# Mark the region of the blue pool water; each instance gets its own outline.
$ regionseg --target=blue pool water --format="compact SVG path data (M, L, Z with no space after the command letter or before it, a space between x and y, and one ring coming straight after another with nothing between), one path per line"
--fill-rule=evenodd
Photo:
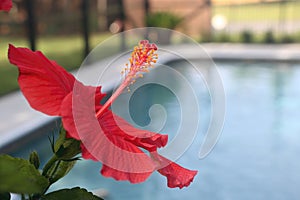
M300 79L300 64L288 63L242 62L217 62L223 82L226 98L226 116L223 131L217 144L211 153L203 159L198 159L198 154L211 113L211 102L205 84L201 81L189 79L196 89L196 95L200 97L199 103L201 119L198 134L190 147L177 162L190 169L195 169L199 171L193 183L187 188L181 190L167 188L165 178L155 172L145 183L134 185L124 182L118 182L111 179L103 178L99 173L101 164L90 161L79 161L72 172L60 181L53 185L52 190L64 187L71 187L80 186L92 190L103 188L108 190L108 200L129 200L133 199L146 200L150 199L161 200L166 199L177 200L181 199L224 200L263 200L267 199L278 200L285 199L298 200L300 196L300 161L298 157L300 153L300 95L299 91ZM153 104L162 104L169 116L161 132L168 133L171 140L174 136L174 131L178 128L180 113L180 104L173 94L165 88L156 85L142 87L139 92L132 96L133 102L129 105L132 110L131 116L140 127L148 124L150 119L147 114L149 107ZM27 157L31 149L41 152L43 162L50 154L50 146L46 137L33 142L28 146L22 147L12 154ZM185 67L185 63L180 61L170 64L179 71L193 77L192 73ZM136 102L144 102L140 105Z

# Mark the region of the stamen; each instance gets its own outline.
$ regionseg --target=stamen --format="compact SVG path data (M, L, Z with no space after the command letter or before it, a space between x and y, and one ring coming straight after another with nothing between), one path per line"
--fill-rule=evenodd
M135 46L130 58L129 59L129 63L130 64L126 63L125 67L121 72L122 76L124 73L125 77L125 78L123 82L115 92L101 108L96 114L97 119L104 111L104 110L108 108L113 102L122 92L126 87L128 92L130 92L130 90L129 85L134 83L136 80L136 78L143 77L142 73L147 72L149 72L149 67L151 67L152 69L154 62L155 64L159 56L155 53L158 47L154 44L150 44L148 40L143 40L141 41L140 41L138 46Z

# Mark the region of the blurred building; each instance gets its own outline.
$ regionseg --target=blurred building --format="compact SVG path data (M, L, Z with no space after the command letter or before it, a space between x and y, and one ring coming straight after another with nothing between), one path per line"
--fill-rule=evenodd
M298 31L300 26L299 19L297 16L299 4L294 1L296 6L282 6L284 2L293 2L290 0L58 0L13 0L14 4L13 8L10 13L0 12L0 35L18 36L19 37L28 33L28 27L25 26L28 21L28 8L27 3L31 2L33 6L35 29L37 35L61 35L80 34L82 30L83 16L83 2L88 2L88 7L86 12L88 13L88 24L89 32L104 32L111 31L113 33L128 29L147 26L146 19L149 14L160 12L170 13L180 18L180 23L174 29L178 30L191 36L197 36L209 35L219 30L210 26L213 21L221 27L223 32L236 34L246 30L263 33L268 30L283 33L293 33ZM265 15L273 14L272 21L262 13L254 13L251 9L245 9L245 4L250 8L250 5L264 6L265 11L270 10ZM215 9L221 7L221 12L215 17ZM259 15L263 17L254 20L249 18ZM281 2L276 4L270 2ZM239 20L243 18L247 20Z
M175 28L185 33L192 35L197 35L210 32L210 19L211 15L210 0L88 0L89 26L91 32L99 32L108 31L112 24L121 26L122 30L131 28L144 27L147 14L158 12L169 12L183 19L181 23ZM77 34L81 30L82 8L82 2L86 0L13 0L14 5L11 13L0 13L0 35L15 35L19 36L23 34L26 35L26 25L24 26L28 20L27 3L31 1L34 13L37 33L41 35L54 35ZM120 31L117 26L114 31Z
M211 12L211 5L210 0L133 0L124 0L125 5L126 23L128 28L131 28L145 26L145 18L149 13L162 12L166 12L171 13L181 18L183 20L175 28L189 35L197 36L200 34L206 34L210 33L211 25L210 26Z
M212 3L216 5L221 5L236 4L240 4L255 3L260 3L273 2L280 1L278 0L212 0Z

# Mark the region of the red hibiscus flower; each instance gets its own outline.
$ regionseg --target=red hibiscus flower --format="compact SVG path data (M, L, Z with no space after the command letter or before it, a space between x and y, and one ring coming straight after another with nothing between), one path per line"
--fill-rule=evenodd
M0 10L3 10L9 12L12 7L12 1L10 0L1 0L0 3Z
M147 71L151 64L155 62L156 58L155 50L158 48L153 44L149 44L148 41L141 41L132 54L129 65L124 72L126 76L125 80L104 106L99 103L105 95L101 91L101 87L97 87L85 86L74 78L74 76L61 67L56 62L48 60L40 51L34 52L25 48L19 48L9 45L8 57L11 63L17 66L19 70L19 76L18 80L21 90L31 106L35 109L49 115L61 116L64 128L67 130L67 136L81 141L82 157L88 159L99 161L103 163L101 174L107 177L111 177L117 180L127 180L133 183L139 183L145 181L155 169L162 175L167 177L168 185L170 188L177 187L181 188L189 185L198 171L189 170L182 167L158 154L156 149L167 145L167 135L163 135L135 128L123 119L112 112L108 108L118 96L129 84L133 82L138 73ZM146 154L142 149L147 150L150 154Z

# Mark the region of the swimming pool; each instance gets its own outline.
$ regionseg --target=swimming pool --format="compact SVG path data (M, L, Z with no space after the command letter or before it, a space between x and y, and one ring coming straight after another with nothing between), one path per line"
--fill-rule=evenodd
M193 74L185 69L185 61L177 61L168 64L178 70L189 75L191 79L191 84L197 88L197 95L202 99L199 103L202 119L199 131L192 145L177 162L190 169L195 169L199 171L193 183L187 188L181 189L170 189L166 187L166 180L155 172L145 183L134 185L105 178L99 174L100 164L90 161L79 161L72 172L60 181L53 185L52 190L64 187L70 187L81 186L91 190L103 188L109 192L108 199L112 200L125 199L136 199L143 200L154 199L158 200L169 199L194 199L215 200L238 199L248 200L257 199L298 199L300 195L299 187L300 183L300 162L297 158L300 153L300 111L300 95L298 91L300 83L300 63L240 62L217 62L223 82L226 96L226 117L223 131L218 143L210 154L202 160L198 159L198 154L203 138L203 132L206 128L210 115L211 102L205 84L201 81L192 80ZM164 106L168 114L168 118L162 131L168 133L172 139L174 130L176 130L180 114L179 104L173 94L165 88L153 84L142 87L137 94L133 96L131 117L136 120L136 123L142 126L149 123L149 117L146 113L151 104L160 104ZM30 144L20 148L11 154L13 155L27 157L30 150L36 150L41 153L43 162L52 153L46 136L37 140L33 140ZM144 108L139 107L138 101L143 101ZM148 74L155 77L155 72Z

